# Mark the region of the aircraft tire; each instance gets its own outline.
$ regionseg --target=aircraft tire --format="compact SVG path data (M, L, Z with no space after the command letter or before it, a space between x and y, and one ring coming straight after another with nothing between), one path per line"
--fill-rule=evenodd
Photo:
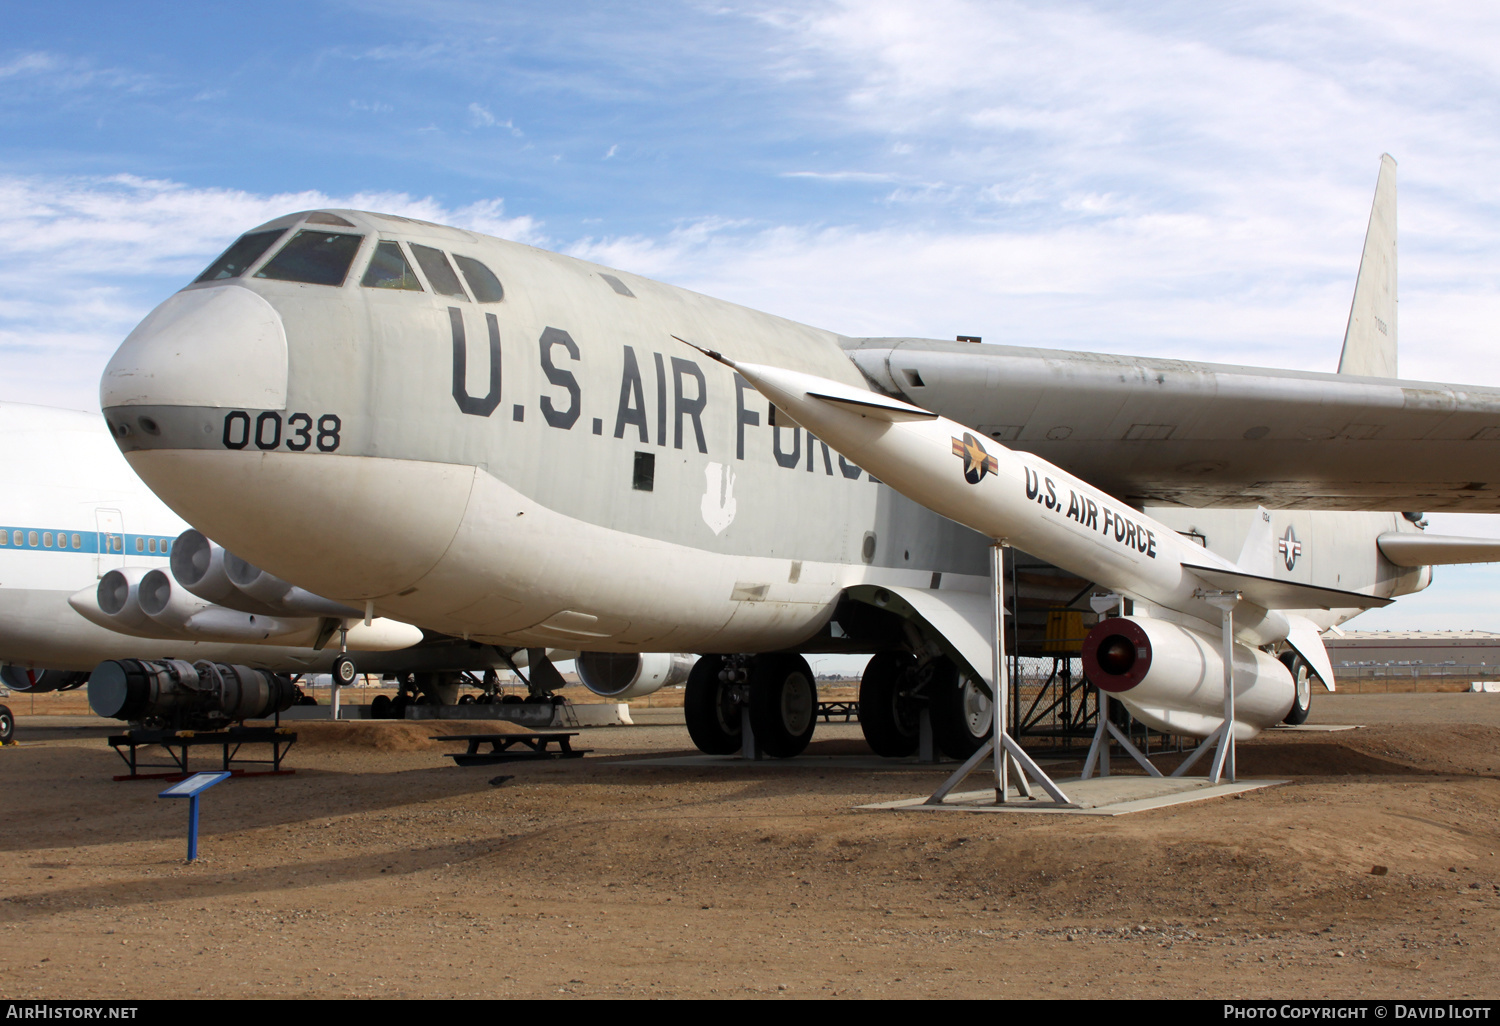
M730 699L728 686L718 678L725 661L723 656L704 655L694 666L685 685L684 710L686 723L691 739L701 752L711 755L726 755L736 753L741 748L741 724L739 710Z
M813 735L817 718L817 695L815 677L805 659L796 654L772 654L756 657L750 673L750 720L760 750L775 758L791 758L804 752Z
M13 738L15 722L13 712L6 706L0 704L0 744L10 743Z
M989 737L993 728L993 712L988 694L976 683L960 676L956 667L945 658L935 670L932 685L930 711L934 740L939 750L950 759L965 760L980 748Z
M331 671L335 683L341 687L352 686L358 676L358 670L353 660L346 655L341 655L334 660Z
M909 685L909 671L915 664L915 657L905 652L880 652L871 657L863 673L859 693L859 718L863 734L871 750L879 756L893 758L911 755L919 745L920 708L916 700L904 692Z
M374 697L369 706L370 717L376 719L386 719L393 718L393 703L390 697L382 694Z
M1288 725L1299 725L1305 722L1310 712L1312 683L1316 676L1305 659L1294 651L1287 651L1280 658L1290 673L1295 684L1294 701L1283 722Z

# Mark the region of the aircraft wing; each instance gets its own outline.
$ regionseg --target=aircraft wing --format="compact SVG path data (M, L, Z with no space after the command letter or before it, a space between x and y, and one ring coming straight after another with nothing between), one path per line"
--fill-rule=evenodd
M1032 452L1134 504L1351 510L1500 512L1500 388L1493 388L910 338L848 339L848 354L879 389L976 429L1014 449Z

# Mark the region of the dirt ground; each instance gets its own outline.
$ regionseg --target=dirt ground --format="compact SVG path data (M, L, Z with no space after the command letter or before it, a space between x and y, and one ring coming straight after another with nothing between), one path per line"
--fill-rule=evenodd
M1240 747L1241 774L1289 780L1280 787L1121 817L864 812L854 806L929 793L946 771L863 758L857 724L822 726L807 759L773 764L639 766L641 757L692 753L678 712L654 710L655 724L584 731L585 760L457 769L423 723L296 724L295 776L234 778L204 796L199 861L185 865L186 802L158 800L161 782L113 782L121 767L96 721L30 716L18 701L20 744L0 750L0 998L753 996L944 997L1497 997L1500 979L1500 695L1318 695L1314 721L1369 724L1361 731L1276 733Z

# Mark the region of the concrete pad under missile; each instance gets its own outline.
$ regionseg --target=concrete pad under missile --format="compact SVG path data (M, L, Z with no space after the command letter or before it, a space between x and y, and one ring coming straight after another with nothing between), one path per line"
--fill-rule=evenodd
M697 755L642 758L614 758L610 760L612 766L625 767L718 768L723 769L767 769L777 771L831 770L877 772L911 771L950 772L960 764L953 761L924 763L912 758L888 758L875 756L827 755L803 755L789 759L768 758L756 760L736 756ZM1076 760L1040 760L1042 766L1076 763Z
M941 804L927 804L928 798L917 798L858 806L862 810L876 811L963 812L1006 812L1117 816L1237 794L1287 783L1283 780L1247 780L1231 783L1214 784L1206 778L1159 778L1115 775L1111 776L1058 781L1071 801L1066 807L1047 801L1030 801L1012 787L1006 804L995 804L995 789L950 794Z

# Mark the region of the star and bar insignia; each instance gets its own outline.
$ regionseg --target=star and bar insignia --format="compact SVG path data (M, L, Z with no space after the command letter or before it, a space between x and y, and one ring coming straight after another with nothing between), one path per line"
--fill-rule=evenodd
M969 484L978 484L986 473L998 473L998 463L995 457L989 454L982 443L970 433L965 432L960 440L956 437L952 438L952 453L964 459L964 477Z
M1296 562L1302 550L1302 544L1296 537L1293 529L1289 526L1285 534L1278 542L1278 549L1283 558L1284 565L1289 572L1293 570Z

